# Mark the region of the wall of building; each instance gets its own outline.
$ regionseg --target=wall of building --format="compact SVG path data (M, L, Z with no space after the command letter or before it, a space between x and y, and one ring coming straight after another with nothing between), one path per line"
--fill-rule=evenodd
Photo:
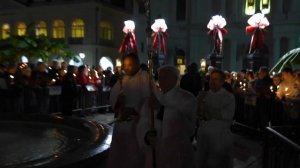
M172 0L167 0L165 1L151 1L152 21L160 15L165 19L168 26L167 32L170 34L167 40L168 54L168 63L172 64L174 59L176 58L175 48L180 48L184 50L186 54L186 63L189 64L192 62L199 64L199 60L208 56L212 49L213 45L212 39L207 34L207 24L212 16L216 14L220 14L227 19L227 25L226 27L229 31L224 40L224 50L223 69L234 70L238 70L247 66L246 56L252 36L245 33L245 28L247 25L247 21L250 16L245 15L245 4L246 0L225 0L221 1L217 0L204 1L194 0L186 0L186 14L187 18L183 21L176 21L176 1ZM300 11L296 9L300 6L300 1L296 0L271 0L271 13L266 15L270 22L270 26L265 29L267 30L265 43L269 51L265 56L266 62L264 63L270 67L277 62L284 52L282 47L288 40L287 48L290 49L296 48L300 46L300 19L299 21ZM135 2L134 11L134 16L139 18L138 22L145 23L145 17L142 17L136 10L138 6ZM283 12L282 7L283 3L290 3L288 12ZM137 28L137 34L142 36L143 34ZM221 9L218 12L214 12L217 8ZM284 40L281 38L287 38Z
M8 22L11 26L11 31L16 33L16 26L17 22L21 21L28 24L42 20L47 23L48 37L52 37L52 24L55 19L62 19L65 23L65 40L68 42L71 37L71 25L73 20L78 18L83 19L85 26L85 36L81 44L70 44L70 48L76 53L74 54L85 53L84 63L97 66L99 61L102 56L107 56L114 60L119 57L118 50L119 47L123 38L123 34L122 30L123 26L123 21L128 19L131 15L129 11L113 6L109 4L84 1L78 1L75 3L55 3L51 5L35 5L28 7L19 5L14 8L0 11L1 18L0 19L0 25ZM113 39L107 44L103 44L100 38L100 30L99 25L102 20L108 21L112 25Z

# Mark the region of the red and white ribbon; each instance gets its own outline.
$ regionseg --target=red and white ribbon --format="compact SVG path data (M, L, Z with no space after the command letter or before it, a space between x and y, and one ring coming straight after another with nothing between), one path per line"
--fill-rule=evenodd
M134 22L130 20L128 20L124 22L125 26L124 25L123 31L125 34L123 41L119 49L119 53L124 54L125 52L130 53L130 52L135 53L137 53L137 49L136 45L135 34L134 35L135 26Z
M164 19L156 19L154 23L152 24L151 29L152 29L154 33L152 35L153 39L153 43L152 48L154 51L158 48L160 52L164 53L164 55L166 54L165 45L165 40L167 36L166 32L167 28L167 26Z
M257 49L263 49L264 45L264 35L266 32L267 31L263 29L268 26L270 24L267 18L262 13L258 13L256 14L255 14L251 17L248 20L248 24L250 25L246 27L246 33L253 33L251 40L249 53L251 53L255 51Z
M226 33L227 35L227 30L224 28L226 25L227 24L225 19L220 15L214 15L210 20L207 26L208 29L211 29L208 31L208 35L212 36L214 40L215 45L215 49L218 53L222 52L222 47L223 37Z

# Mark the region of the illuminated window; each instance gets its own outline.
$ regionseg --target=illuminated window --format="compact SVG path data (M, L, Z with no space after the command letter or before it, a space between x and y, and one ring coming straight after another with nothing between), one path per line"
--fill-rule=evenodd
M266 14L270 13L270 7L271 9L270 2L272 0L260 0L260 9L262 12L262 13Z
M73 21L72 24L72 38L83 38L84 36L84 21L81 19L77 19Z
M36 36L43 36L41 35L46 36L47 36L47 25L45 21L41 21L37 23L36 26Z
M3 24L2 27L2 39L6 39L10 37L10 25L8 24Z
M255 3L256 5L256 0L246 0L245 9L245 14L248 15L253 15L255 12L256 8Z
M183 63L183 59L181 58L177 58L177 65L182 65Z
M53 38L59 39L64 38L65 38L65 25L63 20L55 20L53 23Z
M17 23L17 35L20 36L24 36L26 33L26 24L22 22L18 22L20 23Z
M106 21L101 21L100 24L100 38L106 40L112 40L113 33L112 31L112 27L110 23Z

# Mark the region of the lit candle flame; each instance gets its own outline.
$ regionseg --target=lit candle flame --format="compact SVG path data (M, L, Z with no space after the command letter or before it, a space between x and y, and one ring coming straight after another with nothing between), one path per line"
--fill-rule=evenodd
M270 91L273 92L274 92L273 87L274 86L270 86Z

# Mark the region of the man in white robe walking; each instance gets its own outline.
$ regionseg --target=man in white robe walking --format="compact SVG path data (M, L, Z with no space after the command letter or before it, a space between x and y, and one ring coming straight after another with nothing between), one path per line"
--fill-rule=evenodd
M139 168L143 167L144 163L144 158L143 153L140 147L139 142L143 141L145 137L138 137L137 130L140 120L144 121L147 119L141 119L141 109L146 100L148 101L150 94L149 81L149 77L147 71L140 70L139 65L139 60L137 56L133 54L129 54L124 57L122 63L125 74L122 79L117 82L113 87L111 91L110 100L111 105L113 109L117 114L116 117L117 117L112 138L111 148L110 148L107 165L108 168Z
M194 132L196 120L197 103L197 99L190 93L182 89L178 86L179 74L178 69L172 66L165 66L160 68L158 74L158 78L159 86L161 90L161 94L158 96L158 100L161 105L161 110L159 111L157 116L159 120L160 124L157 123L156 125L161 125L160 127L156 127L158 135L157 134L156 149L156 154L157 168L193 168L195 167L193 146L192 145L191 138Z
M197 136L197 168L233 168L233 138L231 133L230 128L234 114L235 108L235 99L233 95L229 92L225 90L222 86L225 80L225 76L223 72L219 70L215 69L211 73L209 84L210 86L210 90L204 94L201 91L198 96L198 103L199 109L198 113L199 121L199 126Z

